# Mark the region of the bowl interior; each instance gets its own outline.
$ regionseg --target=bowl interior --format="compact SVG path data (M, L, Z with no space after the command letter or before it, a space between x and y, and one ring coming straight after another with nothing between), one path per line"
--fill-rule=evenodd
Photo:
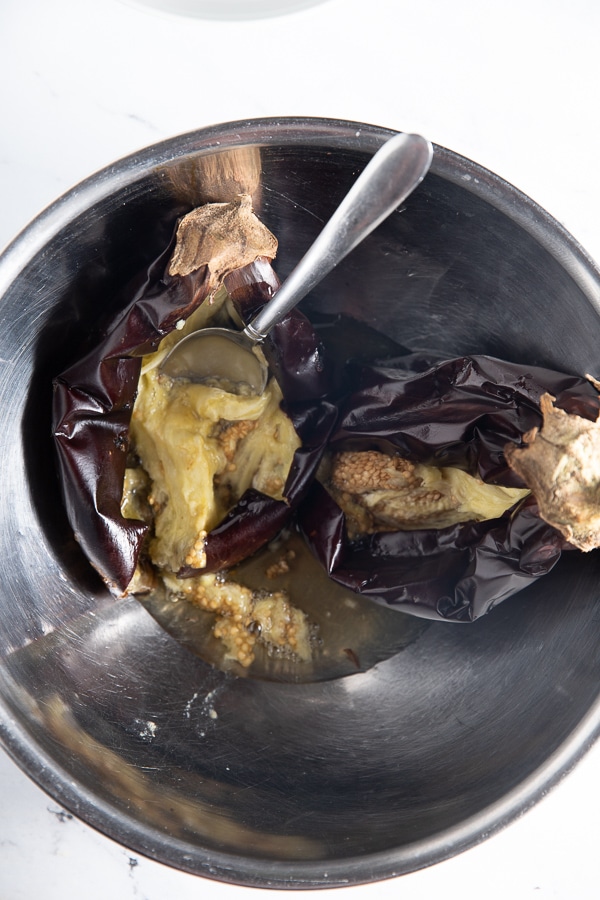
M89 567L72 536L61 505L50 435L51 378L96 340L122 301L124 287L166 244L176 217L201 201L227 199L243 190L253 193L256 210L280 240L277 272L284 277L312 241L367 159L387 134L380 129L314 120L291 120L287 123L242 123L178 138L101 173L50 210L6 254L0 269L7 285L0 309L1 479L2 508L0 594L0 732L8 749L37 780L69 808L116 839L172 865L232 882L265 886L306 887L368 881L417 868L457 852L503 824L533 800L579 755L599 725L600 623L597 604L598 554L567 553L551 574L471 626L430 623L404 651L364 673L315 684L278 684L234 677L209 667L174 641L135 600L113 601ZM512 188L469 162L437 147L433 170L409 200L329 276L305 303L307 312L344 313L409 347L441 350L451 356L474 351L578 373L593 372L599 333L597 273L568 235Z

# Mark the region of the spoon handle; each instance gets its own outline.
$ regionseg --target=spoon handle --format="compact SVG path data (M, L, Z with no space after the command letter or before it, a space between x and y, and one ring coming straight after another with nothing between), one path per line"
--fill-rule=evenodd
M420 135L410 134L398 134L386 142L374 155L322 231L288 277L273 299L244 329L244 334L255 343L263 340L274 325L290 311L357 245L401 204L423 179L431 165L433 150L431 143Z

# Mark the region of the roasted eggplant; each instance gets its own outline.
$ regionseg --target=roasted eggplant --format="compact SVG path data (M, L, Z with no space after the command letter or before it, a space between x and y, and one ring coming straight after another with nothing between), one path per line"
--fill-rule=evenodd
M304 314L294 311L273 330L263 349L281 395L281 408L298 435L283 484L271 494L251 486L227 506L203 537L197 555L181 556L172 575L181 580L229 568L254 553L286 527L296 527L333 580L376 601L410 613L441 620L471 621L550 570L565 549L573 548L573 529L544 512L541 481L529 478L521 455L542 431L549 404L569 419L590 424L574 431L594 430L600 406L596 387L590 379L479 356L444 359L398 350L375 362L343 361ZM251 213L247 197L234 204L215 204L221 236L205 248L212 215L204 209L179 225L176 243L150 269L98 346L54 380L54 432L65 503L74 532L88 557L115 594L127 592L154 527L153 515L122 508L125 473L131 463L131 419L144 357L154 353L168 334L174 338L203 304L212 304L221 290L240 321L246 321L271 298L279 283L271 264L277 243ZM465 477L505 495L505 505L488 516L464 503L458 519L418 517L412 526L385 507L390 498L379 490L352 507L367 509L364 528L348 512L358 494L331 476L332 466L355 461L346 454L370 454L368 462L403 470L417 487L427 479L424 467L435 470L426 503L445 493L435 479L452 470Z

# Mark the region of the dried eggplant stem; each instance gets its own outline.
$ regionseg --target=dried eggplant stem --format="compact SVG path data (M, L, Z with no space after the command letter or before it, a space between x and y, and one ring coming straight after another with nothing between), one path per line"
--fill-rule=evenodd
M527 446L520 448L510 443L505 449L505 456L510 466L530 487L536 498L542 518L562 533L571 544L582 551L589 551L600 546L600 420L593 421L568 413L554 405L555 398L546 392L539 401L544 423L541 427L532 429L522 438Z
M257 258L263 256L273 260L277 252L277 240L253 213L250 195L244 195L239 200L228 203L214 203L196 208L182 219L177 230L177 242L168 270L170 276L185 276L205 265L210 273L211 284L217 285L229 272L253 263Z

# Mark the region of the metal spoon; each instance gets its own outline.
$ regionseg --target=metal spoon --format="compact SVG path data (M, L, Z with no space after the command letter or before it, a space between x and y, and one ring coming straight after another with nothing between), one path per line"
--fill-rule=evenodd
M184 377L197 382L211 382L228 391L260 394L265 388L268 377L267 365L253 350L265 339L271 329L307 295L339 262L401 204L420 183L430 168L433 152L431 143L423 137L413 134L398 134L387 141L375 154L315 241L277 292L273 300L240 332L224 328L207 328L191 333L175 345L162 364L161 371L174 378Z

